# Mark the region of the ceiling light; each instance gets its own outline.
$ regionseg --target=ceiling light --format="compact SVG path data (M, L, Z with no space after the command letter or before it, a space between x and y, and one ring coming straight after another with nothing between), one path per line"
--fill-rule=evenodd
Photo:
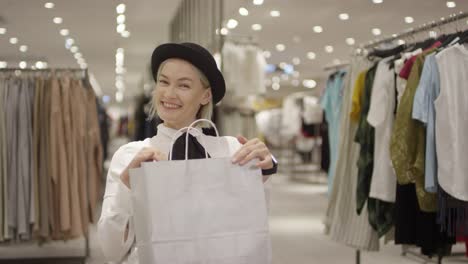
M78 52L78 47L76 46L72 46L70 49L71 52L74 53Z
M272 89L276 91L280 89L280 84L277 82L276 82L272 84Z
M264 1L265 0L253 0L253 4L256 5L262 5Z
M294 78L291 82L293 86L297 87L297 85L298 87L300 83L299 80L295 79Z
M242 7L240 8L239 9L239 14L243 16L247 16L249 13L249 12L246 8Z
M118 53L124 53L124 49L123 48L119 48L115 51Z
M404 45L405 43L406 42L402 39L400 39L397 41L398 45Z
M308 59L313 60L316 58L316 54L313 52L308 52L307 55Z
M117 13L119 14L123 14L125 12L126 8L125 4L122 3L122 4L117 5L116 10Z
M301 62L299 57L294 57L292 60L293 64L295 65L299 65L300 63Z
M262 29L262 25L260 24L254 24L251 26L252 30L256 31L260 31Z
M303 86L307 88L315 88L317 84L315 80L310 79L307 79L303 80Z
M282 69L286 68L287 64L286 62L281 62L279 65L280 68Z
M350 44L350 46L355 44L355 39L353 38L346 38L346 42L349 46Z
M323 32L323 28L320 26L315 26L314 25L313 30L315 33L319 33Z
M66 45L71 46L74 44L74 39L70 38L67 38L66 41Z
M294 78L298 78L300 75L300 73L298 71L294 71L292 74Z
M19 66L21 69L25 69L27 67L27 63L25 61L21 61L19 64Z
M67 29L61 29L60 32L61 35L64 36L68 36L69 34L69 30Z
M50 9L54 8L55 4L54 6L54 3L50 2L46 2L48 3L45 3L44 7L48 9Z
M226 28L232 29L236 28L238 24L238 21L234 19L229 19L226 25L228 27Z
M115 98L118 103L119 101L119 103L123 101L123 93L121 91L117 91L115 95Z
M453 1L447 1L446 4L448 8L455 8L456 7L456 3Z
M118 74L124 74L125 72L125 68L121 67L116 67L115 71L117 75Z
M396 38L398 35L396 34L392 34L392 37Z
M372 0L374 4L379 4L383 3L383 0Z
M22 52L26 52L28 49L29 48L25 45L21 45L19 48L20 51Z
M12 44L17 44L18 43L18 39L15 37L13 37L9 39L9 42Z
M0 68L7 68L8 65L6 61L0 61Z
M35 64L35 67L38 69L43 69L44 65L45 64L41 61L37 61Z
M376 36L382 35L381 34L381 30L378 28L373 28L372 30L372 34Z
M275 83L279 83L280 81L280 77L276 76L273 76L272 78L272 82Z
M329 45L325 46L325 51L328 53L332 53L334 50L333 46Z
M6 34L6 30L7 32L6 28L0 28L0 35Z
M125 28L125 24L119 24L118 26L117 24L116 30L119 34L120 33L124 32L126 27Z
M435 31L430 31L429 33L429 37L433 38L437 37L437 32Z
M64 20L60 17L54 17L53 20L54 23L57 24L61 24L63 21Z
M85 69L89 66L85 63L81 63L83 64L80 64L80 68L83 69Z
M349 18L349 14L345 13L341 13L340 15L339 13L339 19L342 20L348 20Z
M271 52L269 51L263 51L263 56L266 58L270 58L271 56Z
M281 52L285 50L285 48L286 48L284 44L277 44L276 46L276 50Z
M130 36L130 32L129 31L125 31L121 33L122 37L127 38Z
M122 80L116 80L115 85L118 90L123 90L124 88L124 84Z
M79 53L75 53L74 55L75 59L77 59L82 58L82 54L78 52Z
M78 64L80 64L85 63L85 62L84 58L81 57L77 59Z
M125 22L126 18L124 14L119 14L121 15L118 15L116 19L118 24L123 24Z
M279 17L280 15L280 11L276 10L272 10L270 13L270 16L275 17Z
M226 35L230 32L229 31L228 29L223 27L223 29L222 27L220 31L221 35Z
M414 18L410 16L408 16L404 18L405 23L410 24L414 22Z

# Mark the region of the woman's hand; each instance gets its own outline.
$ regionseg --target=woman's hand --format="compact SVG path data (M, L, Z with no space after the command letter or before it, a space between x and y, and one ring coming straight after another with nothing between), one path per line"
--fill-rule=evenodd
M256 158L261 160L255 165L263 170L270 169L274 166L271 153L265 144L257 138L249 140L242 136L238 136L237 138L239 142L243 145L234 155L232 161L235 164L243 165Z
M120 177L123 183L129 188L130 188L129 177L129 170L131 169L140 167L142 162L151 161L156 161L167 160L167 155L155 148L147 147L145 148L144 148L139 152L137 154L123 172Z

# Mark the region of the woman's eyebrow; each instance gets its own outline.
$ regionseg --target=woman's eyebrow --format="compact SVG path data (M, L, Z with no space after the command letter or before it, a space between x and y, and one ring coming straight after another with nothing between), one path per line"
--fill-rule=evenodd
M191 78L187 77L183 77L178 79L180 81L182 81L187 80L193 82L193 80Z

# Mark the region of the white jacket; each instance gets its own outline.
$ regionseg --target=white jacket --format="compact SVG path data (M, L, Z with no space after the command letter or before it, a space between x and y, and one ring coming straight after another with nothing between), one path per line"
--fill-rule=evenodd
M138 258L134 244L135 239L135 235L132 224L132 216L131 191L120 179L120 175L139 151L145 147L154 147L165 153L169 153L170 144L173 136L178 131L162 125L158 125L158 134L152 138L148 138L142 141L131 142L119 148L113 157L109 168L101 216L98 223L98 236L102 250L108 261L112 261L117 263L138 264ZM203 145L211 157L231 157L242 145L233 137L215 137L203 135L197 130L191 130L191 134ZM127 241L124 241L124 234L128 223L129 229Z

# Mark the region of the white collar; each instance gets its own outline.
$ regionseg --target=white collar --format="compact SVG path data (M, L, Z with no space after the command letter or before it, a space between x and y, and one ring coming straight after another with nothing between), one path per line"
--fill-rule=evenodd
M179 135L187 131L187 128L184 128L180 130L177 130L166 126L162 123L157 126L157 136L162 136L166 137L170 140L177 134L175 133L179 133ZM204 133L198 128L192 128L189 133L193 136L198 137L202 135Z

